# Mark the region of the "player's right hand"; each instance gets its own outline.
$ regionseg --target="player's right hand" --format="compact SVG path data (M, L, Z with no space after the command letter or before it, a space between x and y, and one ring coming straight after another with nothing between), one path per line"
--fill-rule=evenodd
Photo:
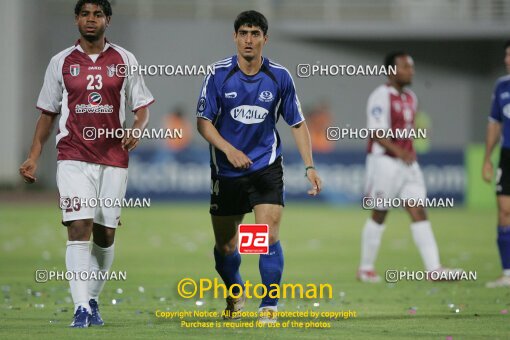
M34 175L37 168L37 162L29 158L20 166L19 171L20 175L21 175L26 183L33 183L36 181L36 177Z
M493 166L491 161L489 160L484 162L482 170L482 176L484 181L488 183L490 183L492 180L494 172L493 171Z
M230 149L226 154L228 160L235 168L242 169L248 169L253 163L243 152L234 148Z

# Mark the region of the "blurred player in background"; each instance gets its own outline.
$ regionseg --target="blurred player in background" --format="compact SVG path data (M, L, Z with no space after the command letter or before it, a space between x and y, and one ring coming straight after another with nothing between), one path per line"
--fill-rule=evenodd
M367 197L388 199L399 198L403 200L409 199L422 200L426 199L426 189L422 173L416 157L412 138L404 139L379 138L369 140L368 147L365 193ZM397 70L396 74L390 74L388 83L380 86L373 91L368 100L367 111L368 129L396 130L408 130L415 129L414 122L417 106L417 99L414 93L406 87L411 84L414 74L414 61L406 52L392 52L385 57L385 68L395 65ZM362 233L361 250L361 261L357 276L360 281L373 283L381 281L374 268L375 262L385 227L384 222L388 212L388 207L381 205L377 202L370 217L366 222ZM425 207L406 207L412 221L411 228L414 241L420 253L426 270L431 271L452 271L441 266L437 244L429 221L427 217Z
M245 214L254 210L256 224L269 224L269 253L260 256L259 265L262 282L270 290L270 284L280 284L284 262L282 249L279 240L279 228L284 202L284 190L281 142L275 126L281 116L291 128L295 142L304 162L304 174L313 186L307 193L314 196L321 191L321 182L314 167L309 133L302 113L292 77L287 69L262 56L262 50L268 39L268 26L266 18L255 10L240 13L234 23L234 39L237 49L237 55L226 58L214 64L215 72L205 78L197 109L197 126L200 133L210 144L211 162L211 200L210 211L215 237L214 256L217 270L227 287L235 284L244 285L239 270L241 258L237 248L238 236L238 226L242 221ZM275 322L278 299L265 297L260 304L260 322ZM242 310L245 300L243 296L237 299L227 297L227 310L235 319L235 313ZM240 294L234 289L233 294Z
M81 36L75 45L59 53L52 58L46 71L44 82L36 107L42 112L37 123L29 157L20 167L20 173L27 183L36 182L35 174L39 157L57 119L59 125L56 141L58 153L57 180L63 214L63 224L67 226L68 238L66 253L66 269L73 272L106 272L110 269L114 255L114 241L115 231L120 220L121 207L89 207L78 204L72 199L124 199L127 183L128 153L138 145L139 140L135 138L96 138L97 128L123 129L127 105L135 113L133 129L144 129L148 122L149 114L148 105L155 101L139 75L123 77L117 75L115 71L118 64L132 65L138 63L132 53L105 40L105 32L111 20L112 12L110 3L106 0L79 0L75 7L75 21ZM98 298L104 286L104 280L81 280L75 278L69 282L75 309L72 327L81 328L104 323L99 313ZM91 247L90 237L93 233L93 242Z
M492 105L487 128L486 145L482 174L485 181L491 183L494 174L491 159L491 155L493 150L502 135L502 141L499 164L496 177L497 184L496 189L498 209L498 214L497 241L503 272L503 276L492 282L487 282L487 287L491 288L502 287L510 287L510 75L501 77L497 80L492 99ZM510 73L510 40L505 45L505 55L504 62L508 73Z

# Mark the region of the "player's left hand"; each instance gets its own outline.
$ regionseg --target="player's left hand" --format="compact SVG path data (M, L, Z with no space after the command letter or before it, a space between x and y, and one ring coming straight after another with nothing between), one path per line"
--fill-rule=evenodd
M308 190L308 194L312 196L317 196L320 192L322 189L322 183L320 178L317 173L316 169L309 169L306 174L308 179L312 185L312 189Z
M124 136L121 143L122 144L122 148L128 151L128 152L131 151L136 148L139 143L139 138L136 138L131 135L127 136L129 137Z

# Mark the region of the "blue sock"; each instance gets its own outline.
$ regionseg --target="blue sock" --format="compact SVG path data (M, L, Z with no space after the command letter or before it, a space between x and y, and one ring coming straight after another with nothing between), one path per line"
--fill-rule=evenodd
M283 271L284 263L284 258L282 249L279 241L269 246L269 253L260 255L259 262L259 267L262 283L267 287L268 295L264 298L262 300L260 307L269 306L276 306L278 302L277 298L269 298L269 292L272 288L269 286L272 284L280 284Z
M237 249L235 250L233 254L227 255L221 255L214 246L215 268L221 277L225 284L228 290L232 284L237 284L244 285L240 274L239 269L241 262L241 257ZM234 287L231 292L236 295L240 292L238 288Z
M510 269L510 226L498 226L498 235L497 242L499 250L502 266L504 270Z

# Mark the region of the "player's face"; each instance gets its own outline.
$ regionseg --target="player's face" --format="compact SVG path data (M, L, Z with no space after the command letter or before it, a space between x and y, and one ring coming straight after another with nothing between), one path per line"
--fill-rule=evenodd
M413 59L409 56L400 56L395 59L395 63L397 70L395 77L395 81L402 86L411 85L414 75L414 63Z
M80 13L75 17L75 21L81 35L85 39L89 41L95 41L103 37L105 31L110 21L110 17L106 17L101 7L95 4L86 3L82 7Z
M251 26L243 25L239 27L238 32L234 32L234 40L236 44L237 50L239 55L245 59L249 61L253 60L261 57L263 46L267 43L268 36L263 34L263 32L260 28L256 26Z
M508 73L510 73L510 47L507 47L505 51L505 56L504 60L506 68Z

